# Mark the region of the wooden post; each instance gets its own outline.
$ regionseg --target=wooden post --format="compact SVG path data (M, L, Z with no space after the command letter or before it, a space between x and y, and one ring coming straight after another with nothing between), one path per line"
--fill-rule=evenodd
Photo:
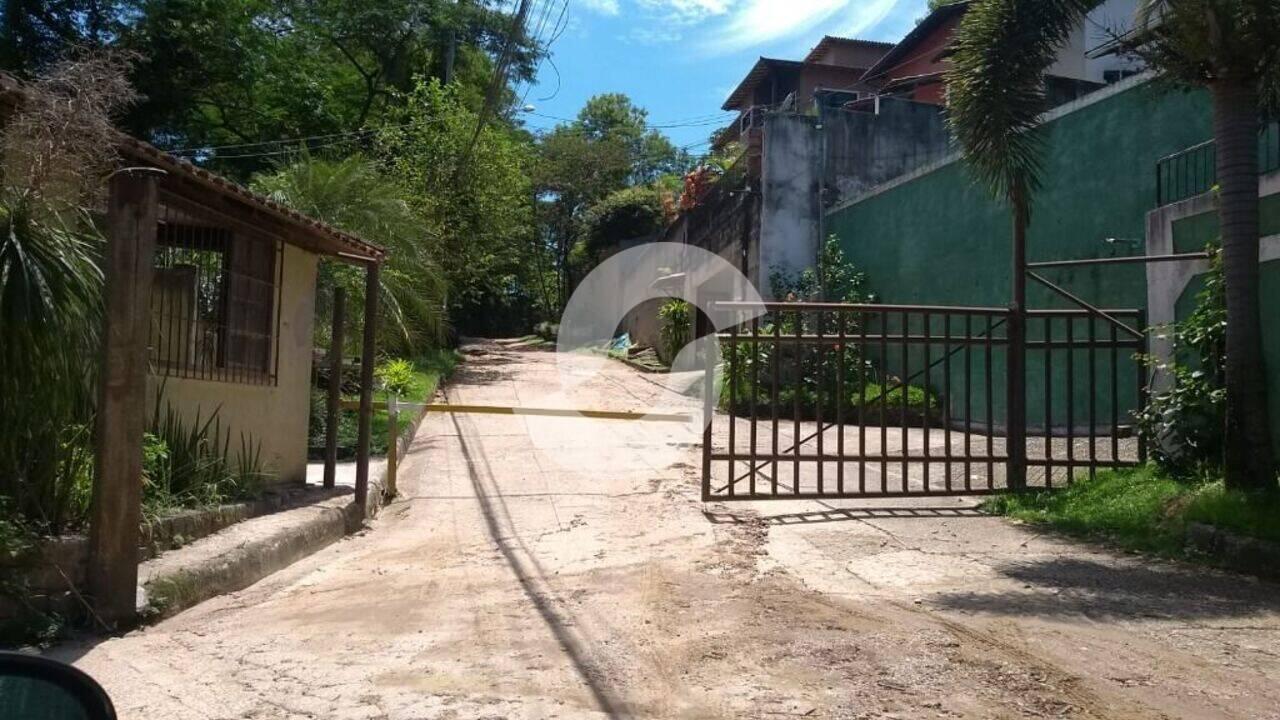
M397 479L399 450L398 403L398 394L390 394L387 401L388 419L388 442L386 480L386 492L389 497L394 497L397 493Z
M110 181L107 219L108 245L104 262L105 276L103 354L96 421L95 469L90 516L88 583L96 615L111 626L131 623L135 617L140 535L142 480L142 448L145 418L151 292L158 209L156 170L117 173Z
M342 359L345 330L345 289L337 286L334 291L331 346L329 352L329 384L327 397L325 462L323 484L324 488L334 488L336 483L337 439L340 414L342 375Z
M372 410L372 396L374 377L375 351L380 266L376 263L369 263L366 273L365 302L361 370L361 379L355 500L362 509L367 506Z

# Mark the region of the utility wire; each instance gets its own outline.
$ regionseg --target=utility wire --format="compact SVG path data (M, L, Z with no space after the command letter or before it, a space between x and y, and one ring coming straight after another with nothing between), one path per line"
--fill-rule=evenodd
M512 51L523 33L523 29L530 5L529 0L521 0L512 23L512 28L507 37L487 93L472 136L454 171L455 178L460 174L467 163L489 116L495 108L498 96L507 78L507 68L510 62Z

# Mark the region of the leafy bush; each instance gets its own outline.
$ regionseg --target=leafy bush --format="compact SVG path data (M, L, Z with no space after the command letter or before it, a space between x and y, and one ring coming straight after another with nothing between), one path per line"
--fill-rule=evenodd
M189 420L171 405L162 401L162 390L157 396L154 413L143 443L144 515L151 517L162 515L170 509L212 506L231 500L253 497L259 494L263 483L269 476L261 467L261 444L244 433L240 434L238 452L232 453L230 429L222 427L219 407L204 418L199 410Z
M679 351L691 341L693 332L691 306L686 301L678 299L670 299L659 308L658 316L661 321L660 336L662 347L660 348L663 361L669 364L673 361Z
M559 324L545 321L536 324L534 328L534 333L539 337L545 340L552 341L557 340L559 328Z
M412 361L397 358L386 361L375 369L375 375L382 389L387 392L402 396L408 396L413 389L417 381L416 370Z
M622 241L645 236L662 231L667 221L666 192L658 187L648 186L638 186L621 189L611 193L589 209L584 220L586 243L586 252L593 260L598 259L611 247Z
M1153 460L1166 469L1177 474L1193 473L1203 466L1220 466L1223 461L1225 417L1225 284L1219 252L1210 247L1211 262L1202 291L1197 296L1197 307L1184 321L1160 330L1173 341L1175 359L1165 362L1150 356L1139 358L1156 374L1163 373L1168 376L1166 389L1151 393L1147 406L1136 415L1137 428L1149 447Z

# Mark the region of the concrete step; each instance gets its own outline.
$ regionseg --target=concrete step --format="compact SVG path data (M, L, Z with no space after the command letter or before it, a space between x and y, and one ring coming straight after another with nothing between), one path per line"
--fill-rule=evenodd
M371 472L368 509L362 514L350 491L313 503L238 523L140 564L137 602L139 617L144 623L169 616L215 596L239 590L320 550L361 527L365 519L374 515L383 502L384 478Z

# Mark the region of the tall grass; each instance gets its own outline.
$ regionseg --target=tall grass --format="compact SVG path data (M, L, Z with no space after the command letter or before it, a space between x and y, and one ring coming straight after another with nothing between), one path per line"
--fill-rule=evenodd
M232 500L257 496L269 474L262 469L261 443L243 432L239 434L238 452L232 453L232 431L222 425L219 406L206 416L198 409L190 419L163 398L163 389L157 395L154 411L144 443L144 514L149 519L160 516L176 508L209 506Z

